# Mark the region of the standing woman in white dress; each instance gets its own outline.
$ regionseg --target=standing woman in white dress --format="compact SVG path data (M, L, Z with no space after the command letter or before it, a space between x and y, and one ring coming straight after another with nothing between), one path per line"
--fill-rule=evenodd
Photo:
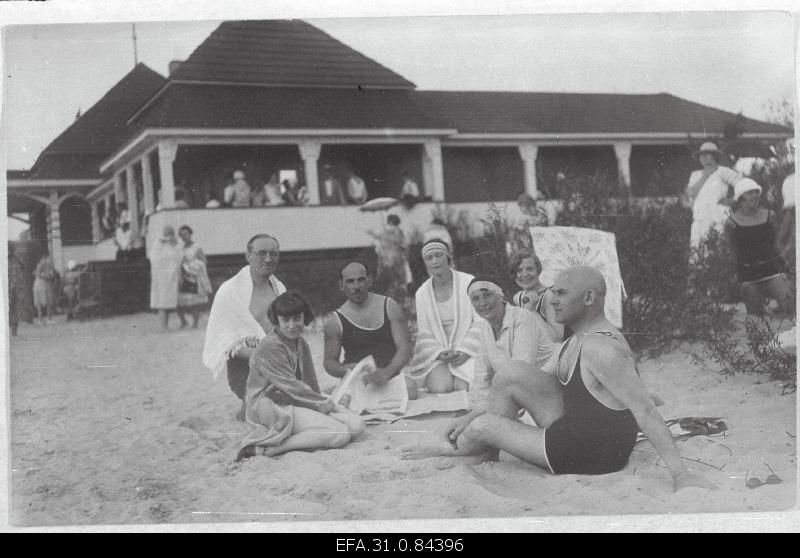
M743 177L733 169L719 165L724 155L713 142L704 142L694 157L702 164L703 169L692 172L685 192L693 211L693 220L691 228L690 244L691 250L696 250L712 229L724 234L724 228L730 213L730 208L734 202L728 195L729 190Z
M150 307L158 312L161 331L166 332L168 328L169 313L177 308L179 282L181 274L182 251L178 244L174 228L168 225L163 228L162 237L158 239L152 248L149 256L151 281Z

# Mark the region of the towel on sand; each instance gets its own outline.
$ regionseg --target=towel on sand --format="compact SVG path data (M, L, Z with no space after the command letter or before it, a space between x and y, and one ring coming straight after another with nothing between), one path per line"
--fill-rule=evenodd
M258 343L267 334L251 313L249 307L253 289L253 284L249 266L245 266L233 277L222 284L216 294L210 311L203 350L203 364L211 370L215 381L229 359L244 347L256 347ZM286 288L274 275L269 278L271 286L277 295L284 293Z
M377 387L363 382L363 375L376 367L373 356L367 356L348 372L333 393L332 398L336 403L341 404L344 397L349 396L348 408L361 415L364 420L371 423L380 422L393 422L400 419L432 413L464 410L469 408L470 402L466 391L458 391L445 394L433 394L421 393L418 399L409 401L405 378L399 374L383 386Z

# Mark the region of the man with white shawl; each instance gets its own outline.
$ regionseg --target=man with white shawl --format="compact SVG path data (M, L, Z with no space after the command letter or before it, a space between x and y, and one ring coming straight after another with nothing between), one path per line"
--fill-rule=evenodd
M475 313L467 293L468 285L474 276L451 269L450 247L441 239L433 239L423 244L421 253L430 278L417 291L415 299L418 330L413 357L406 374L419 385L424 385L430 393L447 393L469 388L474 376L475 357L479 354L480 336Z
M215 381L222 369L227 367L228 382L232 391L242 402L242 408L237 416L238 420L244 420L244 400L249 370L249 360L259 342L267 333L260 324L268 322L265 318L270 305L275 298L286 291L285 287L273 274L278 264L280 255L278 240L263 233L251 238L247 245L246 259L249 265L244 267L233 277L222 284L216 294L210 311L203 353L203 361L206 367L211 368Z

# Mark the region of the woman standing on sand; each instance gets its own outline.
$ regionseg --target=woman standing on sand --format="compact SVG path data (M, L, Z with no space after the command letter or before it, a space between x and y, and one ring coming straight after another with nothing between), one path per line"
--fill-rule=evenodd
M760 206L762 188L754 181L746 177L735 185L735 199L738 203L738 207L729 218L726 228L731 249L736 259L737 277L741 285L748 315L760 315L763 311L763 297L773 298L784 312L790 313L794 307L789 284L785 274L787 266L780 256L776 244L776 225L777 215L770 210Z
M417 291L415 300L418 325L418 333L412 361L406 375L419 384L423 382L429 393L446 393L467 389L472 381L474 372L474 358L478 355L480 344L479 332L476 323L476 316L467 294L467 287L474 276L451 269L452 261L449 245L440 240L434 239L424 243L420 252L430 278Z
M181 323L181 327L186 327L187 323L184 314L188 312L193 318L192 328L198 328L199 313L207 308L212 288L207 271L207 259L201 247L192 240L193 230L187 225L183 225L179 230L179 235L183 242L181 272L181 277L179 285L177 303L177 313Z
M39 320L44 324L53 317L54 313L55 299L55 284L57 277L57 272L53 264L52 259L49 254L44 254L41 258L34 271L33 296L33 300Z
M245 397L245 418L255 428L242 442L235 461L259 455L274 456L290 451L325 449L342 447L365 430L363 419L335 403L329 396L321 395L309 346L303 338L305 328L314 318L307 302L298 293L290 291L280 295L272 303L267 314L268 323L261 324L265 331L273 330L259 344L250 360L250 368Z
M704 238L713 230L722 231L730 213L730 207L734 203L728 196L728 190L736 184L742 177L739 173L728 167L720 166L724 155L713 142L704 142L694 157L702 164L703 169L692 172L686 191L686 196L692 208L693 216L690 239L690 245L693 250L697 249Z
M164 227L162 237L156 241L150 252L151 281L150 307L158 310L159 320L162 331L168 331L168 324L169 312L176 309L177 305L179 282L181 274L182 250L178 247L174 228L168 225Z

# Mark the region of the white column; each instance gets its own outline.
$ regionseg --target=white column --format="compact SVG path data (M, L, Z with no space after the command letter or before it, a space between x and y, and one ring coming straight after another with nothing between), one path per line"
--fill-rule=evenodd
M170 208L174 206L175 200L175 189L173 169L173 165L177 152L177 143L172 140L164 140L159 142L158 146L161 187L161 202L162 208Z
M619 142L614 144L614 149L618 165L619 179L626 187L630 187L630 157L632 148L632 144L629 142Z
M133 238L137 237L139 233L139 226L138 203L135 180L135 175L133 165L132 163L125 168L126 176L127 195L128 205L128 209L131 222L131 229Z
M535 199L539 198L536 170L536 163L538 151L538 145L531 143L523 143L518 146L520 156L523 162L525 192Z
M121 173L116 173L114 176L114 189L115 203L118 204L125 201L125 196L123 192Z
M154 200L154 185L150 159L149 154L145 154L141 159L143 188L144 208L144 214L147 215L151 214L154 210L155 205Z
M321 142L308 140L298 144L301 157L304 163L304 170L309 200L309 205L320 205L320 189L318 173L318 161L321 149Z
M54 264L56 268L63 271L64 267L60 223L60 207L58 193L54 191L50 193L49 199L50 213L48 236L49 238L50 251Z
M90 203L91 210L92 228L92 238L93 242L97 242L101 240L102 235L100 225L100 220L102 216L99 215L98 206L98 201L94 201Z
M431 193L433 201L444 201L445 197L441 145L440 139L429 140L424 143L424 161L427 165L426 180L429 178L431 183L426 183L426 193ZM429 184L433 187L429 190L428 186Z

